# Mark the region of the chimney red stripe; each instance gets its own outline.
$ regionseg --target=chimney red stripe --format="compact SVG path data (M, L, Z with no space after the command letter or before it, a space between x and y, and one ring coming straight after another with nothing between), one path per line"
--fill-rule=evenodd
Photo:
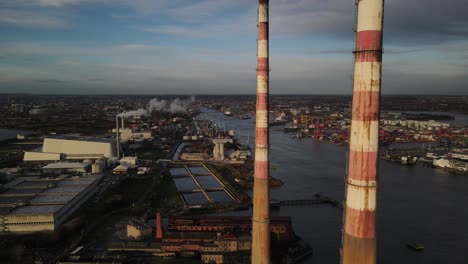
M381 42L382 38L381 37L382 31L378 30L363 30L365 31L360 31L356 33L356 50L358 51L373 50L373 51L380 50L381 48L382 43Z
M254 167L255 177L257 178L264 179L268 178L269 161L255 161L255 169Z
M269 63L269 59L267 58L258 58L257 61L257 75L260 76L267 76L268 74Z
M350 235L354 237L363 238L374 238L376 234L375 233L375 223L376 217L375 211L363 210L357 210L349 207L348 206L346 210L345 227L345 232Z
M358 151L350 150L349 155L349 159L348 178L355 180L364 181L375 181L377 176L377 172L378 152L370 152Z
M358 121L375 121L379 119L380 91L353 91L352 114L352 119ZM377 89L381 85L376 84ZM379 80L375 80L375 82L379 82Z
M268 22L260 22L258 26L258 40L268 40L268 34L269 36L268 27Z
M268 143L268 128L257 128L256 131L256 144L263 145L267 145Z

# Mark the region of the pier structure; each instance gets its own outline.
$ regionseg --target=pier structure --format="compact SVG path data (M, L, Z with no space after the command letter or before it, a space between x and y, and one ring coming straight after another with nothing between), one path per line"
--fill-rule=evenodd
M224 144L230 142L228 143L233 143L233 140L228 138L229 139L212 139L213 145L214 143L213 154L213 159L216 160L224 160L225 158L225 151Z

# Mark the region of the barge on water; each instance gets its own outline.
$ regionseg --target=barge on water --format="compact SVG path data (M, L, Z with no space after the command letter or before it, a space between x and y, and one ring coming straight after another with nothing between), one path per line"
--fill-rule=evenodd
M417 242L413 241L409 241L407 244L408 247L412 249L418 251L420 251L424 250L424 246L421 244Z

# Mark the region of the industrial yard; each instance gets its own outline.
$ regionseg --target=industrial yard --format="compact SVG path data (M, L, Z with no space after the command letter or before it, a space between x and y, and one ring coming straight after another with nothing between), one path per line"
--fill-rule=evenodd
M234 130L229 126L230 118L236 118L238 124L249 124L255 120L240 117L249 111L251 97L239 97L231 102L222 104L235 114L225 120L215 116L225 114L214 99L205 98L192 105L193 109L186 113L155 112L145 116L109 117L109 130L97 130L90 134L33 134L4 141L1 147L6 151L17 150L17 157L5 157L12 166L2 169L3 184L0 200L3 246L9 250L5 256L18 262L39 258L43 261L57 260L61 263L72 263L78 255L84 260L98 258L102 261L114 261L121 259L125 262L145 260L196 263L213 260L243 258L250 250L235 253L221 250L230 238L240 243L246 239L245 234L238 233L210 240L211 245L173 239L185 235L200 239L200 234L181 230L176 233L168 222L179 217L199 218L211 213L221 213L251 208L252 202L248 193L253 187L253 157L249 136L242 130ZM466 129L461 123L455 123L446 116L431 116L384 114L388 118L381 122L383 131L390 131L390 136L382 137L381 157L406 166L416 164L442 167L446 170L462 173L464 152L462 135ZM349 121L346 108L328 107L327 103L312 103L310 107L294 100L273 109L276 116L287 123L274 125L274 129L289 136L292 141L313 140L318 135L317 141L337 145L347 144L345 136L342 142L330 139L347 132ZM341 209L342 203L326 196L314 197L302 197L292 200L273 201L270 205L276 211L280 207L328 204ZM39 232L42 240L53 250L34 250L29 232ZM311 253L310 245L298 239L292 250L298 251L291 258ZM23 257L11 254L18 244L24 244L28 253ZM287 183L273 177L269 177L270 187L280 187ZM407 117L418 118L445 118L437 121L409 121ZM161 228L162 238L156 236L158 212L162 221ZM317 134L313 121L325 122ZM403 133L418 133L423 136L422 140ZM273 175L285 168L272 166ZM57 244L67 236L67 247ZM228 226L230 220L217 220ZM245 108L234 107L244 101ZM72 254L78 247L79 253Z
M15 160L16 167L1 169L5 176L0 196L2 238L15 237L12 241L3 240L6 256L12 260L24 263L36 258L45 263L52 261L68 263L76 257L76 249L81 247L81 255L95 258L97 252L109 252L101 256L102 260L115 260L122 257L133 259L136 252L149 252L156 256L148 258L177 257L188 254L207 262L212 258L249 258L250 240L243 235L238 236L247 246L239 252L226 253L222 246L214 251L213 245L205 249L186 245L187 241L179 241L180 247L171 246L171 236L181 236L184 231L170 235L171 227L160 225L167 236L153 238L155 225L152 221L156 216L171 219L179 215L187 216L249 209L251 202L250 197L244 192L253 187L246 184L252 176L253 164L249 145L242 144L232 131L216 122L198 117L197 105L187 105L183 113L151 112L151 115L135 116L129 111L108 120L115 125L114 129L84 135L76 134L37 134L13 138L3 142L1 148L17 148L19 160ZM31 232L40 233L56 254L48 250L34 250L27 235ZM23 244L32 251L23 257L11 255L16 244ZM58 242L69 234L66 247ZM207 250L213 252L204 257L199 254ZM229 225L220 218L220 224ZM235 238L225 234L229 241ZM305 251L307 244L301 244ZM276 179L271 178L273 186Z
M46 231L54 231L85 202L96 192L102 176L69 177L66 175L55 178L38 178L34 177L20 178L4 186L5 190L0 195L0 203L2 211L2 215L0 225L2 228L2 232L23 232Z

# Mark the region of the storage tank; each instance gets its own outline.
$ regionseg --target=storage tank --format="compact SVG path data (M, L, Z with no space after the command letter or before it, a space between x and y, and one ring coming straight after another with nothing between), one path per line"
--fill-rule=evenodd
M100 158L96 160L95 163L100 163L104 165L105 168L107 164L107 163L105 159Z
M94 163L89 159L85 159L84 161L83 159L83 163L91 165L92 164Z
M183 140L186 141L190 140L190 136L183 136Z
M92 164L91 170L92 168L92 174L99 174L103 172L105 165L104 163L99 163L95 162L97 163Z
M198 140L198 136L194 135L196 136L192 136L191 139L195 141Z

